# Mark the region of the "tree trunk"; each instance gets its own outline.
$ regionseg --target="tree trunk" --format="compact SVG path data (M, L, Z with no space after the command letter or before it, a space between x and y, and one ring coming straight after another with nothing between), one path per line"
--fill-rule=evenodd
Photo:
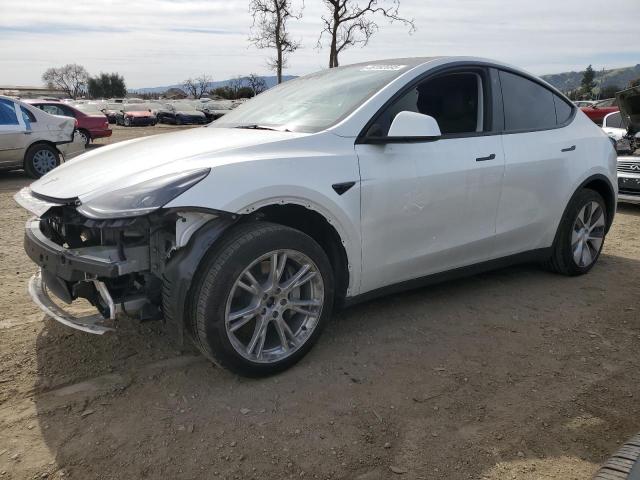
M275 41L277 53L276 63L277 83L280 84L282 83L283 57L283 49L281 35L282 20L281 15L281 8L279 4L278 5L278 0L274 0L274 2L277 18L276 22L275 37Z
M339 6L334 5L333 19L333 23L331 31L330 57L329 62L329 68L333 68L338 66L337 38L337 33L340 23L339 10Z

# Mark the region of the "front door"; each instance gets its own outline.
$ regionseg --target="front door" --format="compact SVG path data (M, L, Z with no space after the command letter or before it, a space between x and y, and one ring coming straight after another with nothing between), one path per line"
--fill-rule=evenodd
M432 142L377 145L356 144L361 171L362 267L361 293L388 285L480 262L489 258L492 251L495 234L496 216L504 170L504 158L501 135L490 135L489 95L485 73L473 71L458 71L425 80L411 89L378 116L369 130L372 134L385 135L395 115L401 111L413 111L430 115L437 120L443 135L441 139Z

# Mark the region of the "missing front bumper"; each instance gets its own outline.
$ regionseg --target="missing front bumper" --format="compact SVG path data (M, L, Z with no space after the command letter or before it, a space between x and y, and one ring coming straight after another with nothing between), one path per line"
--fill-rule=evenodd
M101 295L107 294L108 298L102 298L109 306L110 318L106 319L100 314L96 314L80 317L75 316L53 302L49 295L40 271L30 278L28 286L29 293L34 303L49 317L69 327L89 333L101 335L110 331L114 331L115 308L106 288L102 292L98 285L97 288Z

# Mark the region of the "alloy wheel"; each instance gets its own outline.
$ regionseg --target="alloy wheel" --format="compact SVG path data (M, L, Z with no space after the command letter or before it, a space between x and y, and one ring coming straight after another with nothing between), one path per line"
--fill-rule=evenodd
M318 268L310 258L301 252L293 250L276 250L263 255L251 263L238 277L232 287L226 303L225 318L225 327L229 340L238 354L251 361L261 363L273 363L287 358L300 348L312 335L321 316L324 300L324 284L322 276Z
M35 153L32 159L33 169L41 176L47 173L56 167L57 161L56 155L51 151L47 149L41 149Z
M575 263L580 267L588 267L594 262L599 253L603 243L605 231L605 215L601 205L594 201L590 201L579 212L573 227L571 239L571 247Z

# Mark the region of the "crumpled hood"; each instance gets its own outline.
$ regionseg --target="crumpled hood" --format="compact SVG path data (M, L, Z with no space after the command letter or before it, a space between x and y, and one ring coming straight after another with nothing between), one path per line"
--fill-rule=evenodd
M242 160L241 149L298 138L308 134L260 130L235 129L202 127L182 131L140 138L97 148L81 155L61 165L35 182L29 187L37 194L56 199L67 199L78 198L86 200L99 194L132 185L161 175L199 168L212 168Z
M629 122L629 127L630 133L635 133L640 132L640 86L634 87L616 93L616 99L622 114L626 117Z

